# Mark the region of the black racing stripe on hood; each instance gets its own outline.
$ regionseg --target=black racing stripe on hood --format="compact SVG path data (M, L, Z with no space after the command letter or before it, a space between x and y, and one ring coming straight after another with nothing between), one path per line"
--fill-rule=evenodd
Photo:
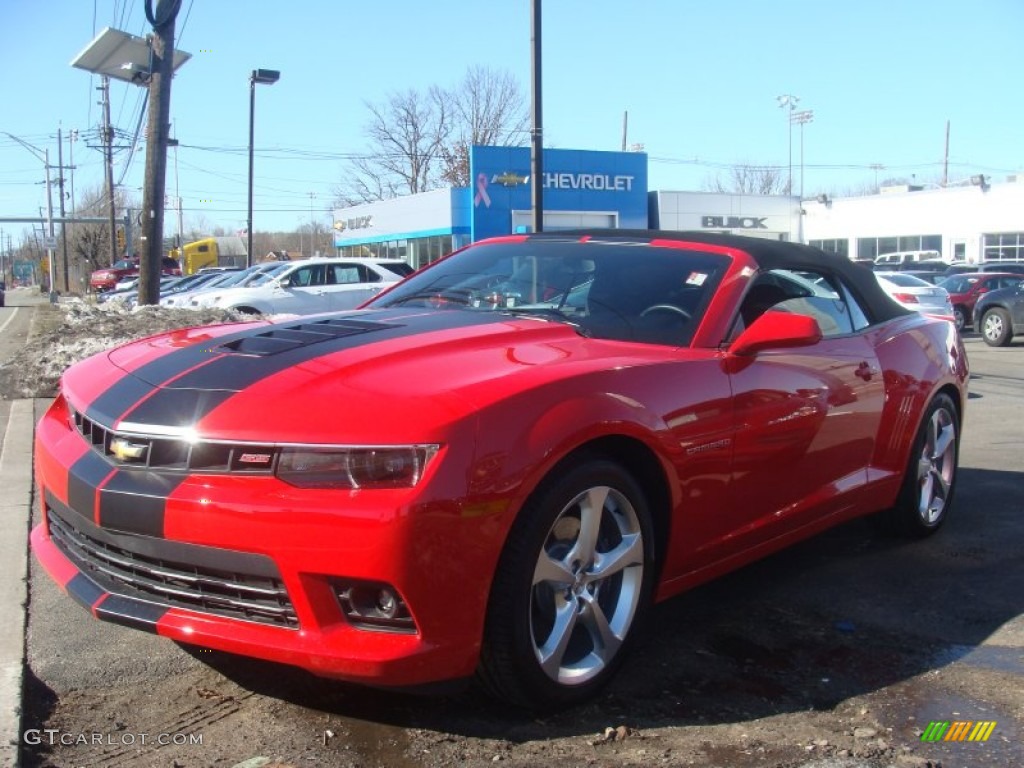
M169 610L169 607L158 605L137 599L116 594L112 594L95 608L97 617L106 621L128 627L156 633L158 623Z
M111 425L120 419L138 424L181 427L197 423L232 394L290 368L321 357L367 345L426 333L509 321L509 317L498 314L452 310L411 312L399 310L379 310L371 312L343 313L312 321L308 319L247 329L167 354L121 379L87 408L86 415L102 424ZM251 346L248 342L271 333L292 330L300 331L331 323L347 325L353 332L319 334L312 340L277 351L249 354L242 351ZM169 395L165 389L153 394L153 386L171 388L181 394Z
M71 510L90 522L95 522L96 491L114 468L97 453L90 450L74 463L70 469L68 479L68 505Z
M93 605L107 592L99 585L83 573L80 572L69 581L66 586L67 593L78 603L91 610Z
M153 472L134 470L119 470L100 491L99 525L104 529L163 538L164 534L166 499L185 478L185 474L158 474Z
M125 415L132 423L176 427L191 427L220 404L232 396L236 392L223 390L162 388L155 391Z

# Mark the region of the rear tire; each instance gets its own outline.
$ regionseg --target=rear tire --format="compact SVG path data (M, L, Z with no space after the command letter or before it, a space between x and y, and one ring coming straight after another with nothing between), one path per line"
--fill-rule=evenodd
M1010 315L1003 308L994 308L986 311L981 319L980 328L985 343L990 346L997 347L1008 345L1012 339L1013 335Z
M509 535L498 566L489 601L478 679L489 693L509 703L536 711L564 707L586 700L611 679L620 666L650 604L654 581L655 561L650 515L644 494L634 479L619 465L604 459L591 458L559 471L558 477L550 477L525 504Z
M934 534L947 519L953 498L958 464L959 436L959 421L957 409L952 399L947 394L938 394L929 406L913 443L901 490L894 507L881 514L884 527L892 533L918 538Z

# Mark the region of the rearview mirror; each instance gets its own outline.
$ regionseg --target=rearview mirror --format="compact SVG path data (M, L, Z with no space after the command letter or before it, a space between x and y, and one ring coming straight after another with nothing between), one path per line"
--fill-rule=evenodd
M810 316L782 311L768 310L748 326L728 349L729 355L742 356L751 356L762 350L800 347L814 345L822 339L822 332L817 320Z

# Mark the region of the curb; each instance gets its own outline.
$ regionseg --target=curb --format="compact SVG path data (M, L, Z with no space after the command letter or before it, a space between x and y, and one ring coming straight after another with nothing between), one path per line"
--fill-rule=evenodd
M0 766L14 768L19 764L26 633L26 610L28 595L28 539L31 505L34 420L34 401L30 399L12 400L0 452L0 487L2 494L0 501L0 524Z

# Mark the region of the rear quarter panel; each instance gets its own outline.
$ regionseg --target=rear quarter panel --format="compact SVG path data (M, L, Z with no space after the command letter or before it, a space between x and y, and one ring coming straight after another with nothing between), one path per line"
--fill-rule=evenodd
M963 343L951 322L915 314L885 323L873 332L873 340L883 373L885 388L885 396L880 430L869 470L869 480L873 481L879 494L878 506L885 507L894 502L909 459L910 449L929 402L941 391L949 392L958 407L962 429L967 394L968 362Z

